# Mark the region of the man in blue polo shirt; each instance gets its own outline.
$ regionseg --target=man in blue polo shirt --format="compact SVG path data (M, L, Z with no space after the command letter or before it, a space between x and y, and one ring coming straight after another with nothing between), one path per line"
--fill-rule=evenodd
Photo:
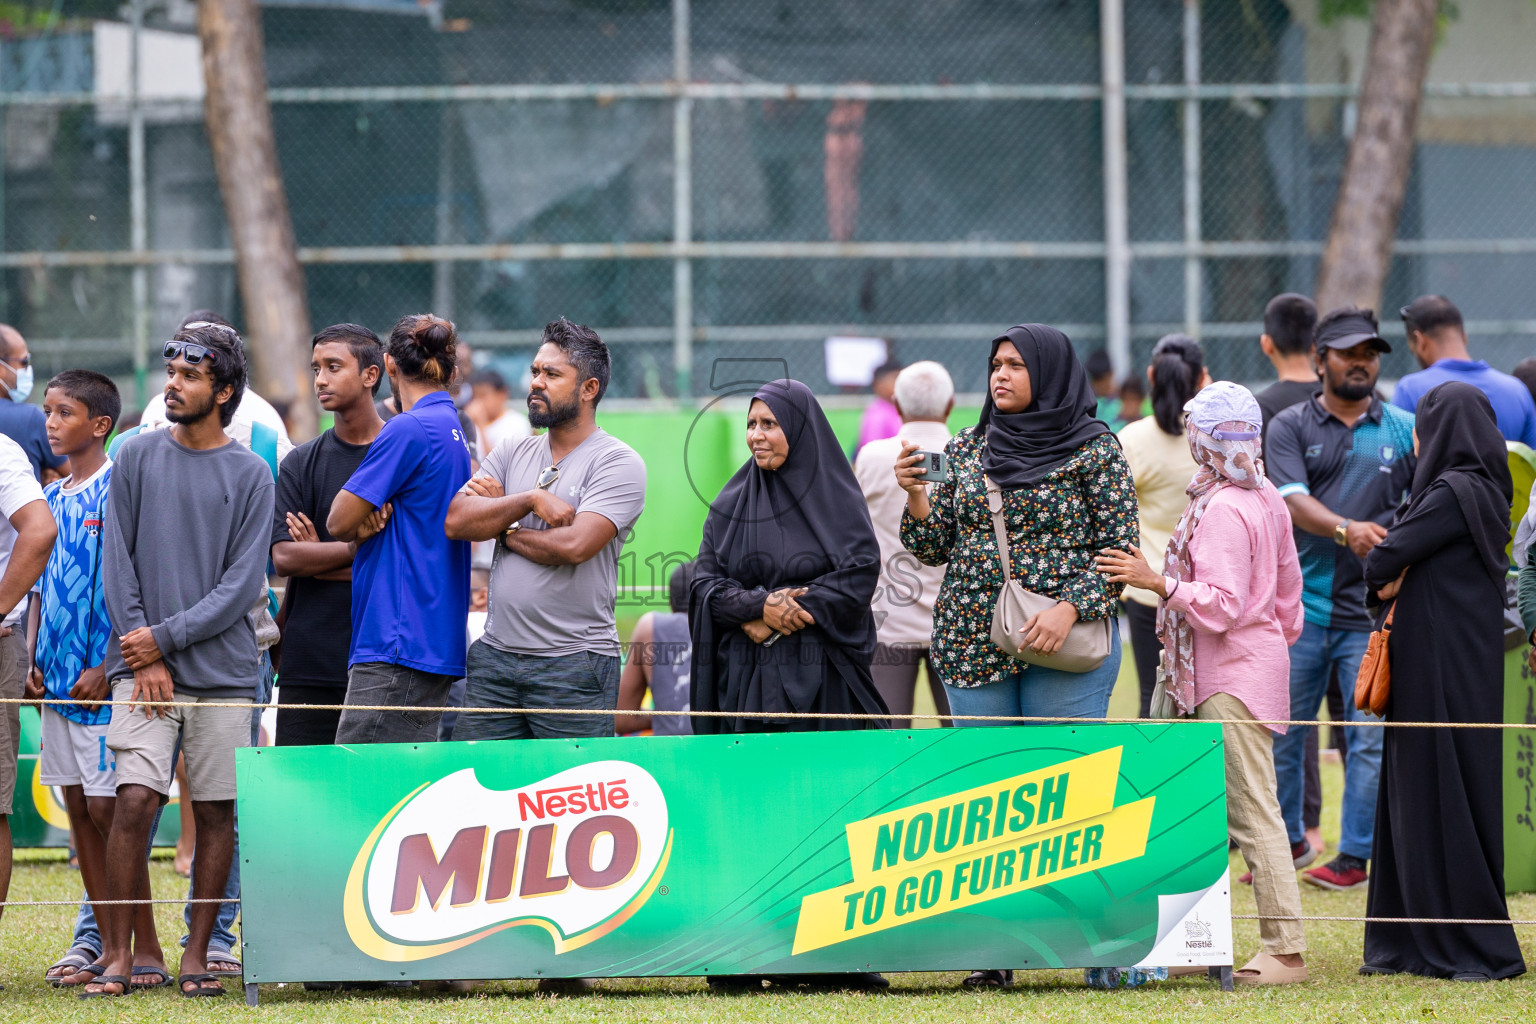
M1374 624L1367 610L1362 560L1386 534L1386 525L1405 495L1414 471L1412 415L1382 402L1375 394L1381 354L1391 349L1379 336L1373 312L1351 308L1335 311L1319 321L1313 337L1324 388L1319 396L1281 411L1269 425L1265 454L1266 470L1290 510L1303 574L1304 632L1290 652L1291 719L1315 720L1332 672L1352 685ZM1331 890L1365 886L1372 843L1383 738L1381 727L1349 728L1339 856L1327 865L1304 873L1305 880ZM1292 729L1275 739L1274 749L1279 799L1298 868L1315 858L1303 828L1303 756L1307 729ZM1345 698L1347 721L1370 718Z
M442 712L350 709L354 707L444 707L453 682L464 677L470 570L469 544L447 538L443 525L450 501L471 476L470 453L448 387L454 374L457 338L451 323L425 313L402 318L391 331L384 362L400 412L383 426L364 459L332 503L326 526L336 540L357 543L353 564L352 633L346 702L336 733L337 744L379 742L436 742Z
M1472 385L1485 393L1493 406L1500 431L1507 440L1521 442L1536 449L1536 404L1529 389L1519 379L1491 368L1485 361L1471 359L1462 314L1450 300L1441 295L1427 295L1400 309L1410 350L1423 370L1403 376L1393 394L1393 404L1410 412L1415 410L1418 402L1429 390L1448 381L1461 381Z

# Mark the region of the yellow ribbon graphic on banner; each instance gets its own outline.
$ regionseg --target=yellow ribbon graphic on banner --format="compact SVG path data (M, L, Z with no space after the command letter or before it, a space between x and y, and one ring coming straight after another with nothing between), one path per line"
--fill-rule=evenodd
M1116 808L1113 803L1122 749L1118 747L848 824L846 831L854 880L849 884L803 897L792 952L798 954L931 917L1143 856L1156 798L1145 799Z

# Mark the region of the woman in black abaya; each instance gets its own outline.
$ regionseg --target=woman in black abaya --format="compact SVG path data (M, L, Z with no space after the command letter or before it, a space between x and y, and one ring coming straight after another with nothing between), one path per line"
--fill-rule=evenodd
M860 488L838 440L810 389L796 380L778 380L761 387L748 411L747 440L753 456L721 490L706 520L690 600L693 655L691 686L693 711L768 712L768 718L698 718L694 722L695 733L823 730L865 728L883 724L875 721L778 718L770 716L795 712L888 714L871 679L870 662L876 642L870 603L878 580L879 550Z
M1452 381L1432 389L1418 404L1416 430L1418 457L1411 497L1365 562L1365 579L1372 593L1397 601L1389 648L1392 682L1386 717L1389 721L1498 722L1503 706L1503 615L1512 486L1505 445L1487 397L1471 385ZM1508 919L1503 870L1502 743L1485 729L1386 728L1367 909L1368 917ZM1408 973L1470 981L1505 979L1526 969L1511 925L1366 924L1362 974Z

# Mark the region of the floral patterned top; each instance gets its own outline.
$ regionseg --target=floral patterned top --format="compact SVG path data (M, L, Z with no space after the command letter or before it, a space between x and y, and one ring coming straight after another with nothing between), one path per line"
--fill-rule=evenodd
M1125 548L1138 541L1138 506L1131 474L1113 434L1103 434L1084 444L1075 455L1033 487L1002 492L1013 574L1026 589L1073 603L1083 621L1112 616L1123 586L1107 582L1094 566L1093 556L1102 548ZM949 565L935 604L931 656L942 681L961 688L990 684L1019 666L990 640L993 610L1003 582L995 535L987 505L981 458L986 439L971 426L954 435L945 448L951 468L951 480L930 488L931 515L920 521L904 510L901 526L902 544L925 565Z

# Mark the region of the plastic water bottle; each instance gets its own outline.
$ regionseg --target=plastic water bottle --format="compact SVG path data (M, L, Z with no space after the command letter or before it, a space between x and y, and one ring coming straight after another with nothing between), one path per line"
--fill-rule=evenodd
M1138 987L1150 981L1168 979L1167 967L1145 968L1131 967L1127 968L1109 967L1084 969L1084 982L1087 987L1104 990Z

